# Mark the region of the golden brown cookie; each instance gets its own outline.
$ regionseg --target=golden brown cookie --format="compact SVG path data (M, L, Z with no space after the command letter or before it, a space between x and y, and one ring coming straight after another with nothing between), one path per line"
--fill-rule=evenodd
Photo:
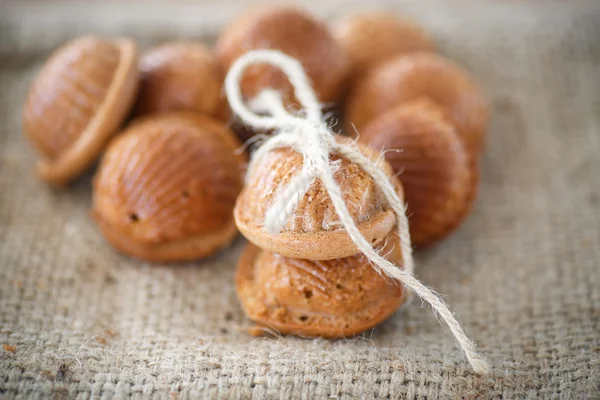
M301 63L310 79L319 100L324 103L335 102L341 98L348 69L347 59L343 51L331 35L326 25L301 10L289 7L266 7L253 10L232 21L226 28L219 38L216 45L216 55L223 69L227 71L236 59L248 51L256 49L275 49L295 58ZM241 83L242 92L247 99L254 98L263 88L272 88L282 92L286 103L292 107L296 105L292 88L286 77L278 68L268 65L257 65L248 69Z
M119 128L131 109L138 88L137 51L134 42L127 38L105 39L93 37L82 37L67 43L53 53L31 85L23 111L23 126L26 135L42 157L37 166L38 175L43 179L57 185L64 185L84 172L97 158L111 137Z
M273 234L266 231L263 225L266 212L282 190L294 175L300 171L302 164L302 155L288 148L269 151L257 164L252 175L247 178L247 184L237 200L234 212L237 227L245 237L259 247L288 257L318 260L323 260L347 257L360 252L339 221L328 194L320 180L316 180L296 208L295 217L290 219L281 233ZM349 212L365 238L374 245L382 241L395 224L395 216L378 187L374 183L370 176L355 164L337 155L332 155L330 159L341 162L334 176L340 187ZM377 162L380 154L362 146L358 146L362 153ZM391 177L392 169L385 161L381 160L382 169ZM350 142L348 138L338 137L339 141ZM398 182L394 179L400 195L401 189Z
M137 114L149 114L169 111L184 110L197 112L220 119L225 118L224 111L224 97L222 93L222 74L212 54L205 45L199 42L172 42L157 47L144 54L140 60L141 82L140 93L136 109Z
M243 185L242 178L245 159L239 152L240 143L231 131L220 122L201 115L178 112L145 118L129 127L123 134L113 140L107 150L94 181L93 206L93 215L107 240L120 251L131 256L152 261L180 261L197 259L210 255L229 244L237 234L232 213L235 200Z
M372 328L392 315L405 302L406 294L401 285L388 278L382 277L362 254L345 258L323 261L315 261L289 258L266 251L249 243L239 261L236 276L236 288L238 297L248 317L261 325L282 333L302 336L335 338L355 335ZM394 234L389 234L382 251L390 261L398 265L403 264L398 237Z
M436 51L433 41L423 27L407 18L384 12L371 12L351 15L345 17L336 23L333 30L334 35L348 56L350 61L353 76L357 76L378 65L396 56L419 52Z
M478 177L478 170L476 164L472 163L468 153L456 129L440 107L428 100L420 100L395 107L366 126L359 140L380 150L386 150L385 157L397 174L403 186L408 210L411 237L413 245L422 246L430 244L444 237L458 227L468 214L476 197Z
M348 132L352 134L355 126L360 135L367 124L385 112L402 103L424 97L429 98L444 108L452 119L460 135L470 152L476 157L481 150L488 122L488 107L485 98L468 73L453 62L438 55L424 53L397 57L370 71L364 78L360 80L352 91L346 103L345 121Z

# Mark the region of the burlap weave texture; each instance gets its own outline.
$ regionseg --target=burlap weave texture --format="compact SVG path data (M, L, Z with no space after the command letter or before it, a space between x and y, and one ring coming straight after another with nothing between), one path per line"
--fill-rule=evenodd
M88 215L90 203L90 175L83 178L69 191L55 191L31 176L36 158L21 136L20 113L27 86L51 49L79 33L132 34L144 47L177 37L212 38L242 5L218 1L157 6L140 12L124 4L35 8L27 5L0 8L0 346L0 394L8 398L134 397L139 398L430 398L600 398L600 7L593 4L504 3L442 3L385 5L411 14L431 30L443 52L473 72L486 91L494 114L482 166L481 187L475 210L464 225L446 241L417 255L417 276L443 294L494 369L490 376L479 377L471 373L449 334L418 301L370 333L348 340L333 341L292 338L251 338L243 330L251 325L242 313L233 288L234 266L244 240L240 238L231 248L208 260L176 266L153 265L131 260L114 252L100 235ZM336 1L328 5L308 3L318 14L334 16L349 8Z

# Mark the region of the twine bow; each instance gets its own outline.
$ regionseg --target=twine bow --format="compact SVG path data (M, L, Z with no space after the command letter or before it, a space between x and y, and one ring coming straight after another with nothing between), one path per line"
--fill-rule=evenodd
M338 143L334 134L323 121L321 107L302 67L298 61L278 51L270 50L256 50L245 54L232 65L225 80L225 89L231 108L244 122L254 128L277 131L254 153L247 175L252 175L254 169L263 155L277 148L291 148L303 156L302 170L289 181L265 214L264 228L271 233L280 233L315 180L319 179L325 187L340 221L352 240L380 274L384 274L398 281L428 304L447 325L476 373L485 375L489 370L489 364L475 351L475 344L466 335L455 317L437 293L423 284L413 276L414 265L408 221L404 204L399 198L392 183L382 170L353 145ZM396 217L404 268L400 268L383 257L361 234L344 201L341 190L334 178L334 172L338 166L329 159L332 152L339 155L362 168L381 190ZM287 76L294 89L295 97L303 108L301 115L292 115L287 111L278 92L266 88L253 101L254 105L266 111L268 115L255 114L244 102L240 85L244 69L256 64L270 64L282 70Z

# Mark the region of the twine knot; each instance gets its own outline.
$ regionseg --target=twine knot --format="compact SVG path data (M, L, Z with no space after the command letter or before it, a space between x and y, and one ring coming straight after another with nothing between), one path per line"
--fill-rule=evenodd
M423 284L413 276L414 267L408 221L405 208L388 176L355 146L336 142L334 134L324 122L321 107L301 64L296 60L278 51L270 50L256 50L245 54L232 65L225 80L225 89L231 108L245 123L256 129L275 130L274 134L265 141L255 152L248 168L248 176L252 175L258 160L267 153L278 148L291 148L302 155L303 163L301 172L292 177L266 212L264 226L269 233L280 233L315 180L319 179L325 187L340 221L352 240L380 274L384 274L398 281L428 304L447 325L476 373L485 375L489 370L489 364L475 351L475 345L466 335L455 317L437 293ZM396 217L404 268L400 268L386 259L362 236L344 201L341 190L333 176L338 164L330 160L330 154L337 154L362 168L380 189ZM271 64L284 72L292 85L295 96L303 110L295 116L288 112L279 93L271 89L264 89L252 102L252 110L243 101L240 83L244 70L255 64ZM254 110L259 110L266 115L258 114Z

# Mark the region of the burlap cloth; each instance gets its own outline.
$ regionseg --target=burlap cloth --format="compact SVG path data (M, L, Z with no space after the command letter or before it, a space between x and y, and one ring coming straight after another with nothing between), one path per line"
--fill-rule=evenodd
M465 224L446 241L417 255L417 275L443 294L494 369L490 376L480 377L472 374L446 329L440 326L429 310L416 302L373 331L353 339L337 341L251 337L244 331L249 325L236 298L233 286L234 267L243 239L217 257L187 265L171 266L149 265L117 254L105 243L88 215L90 200L90 176L84 178L69 191L55 191L32 177L35 157L21 136L20 113L28 83L51 48L82 32L134 35L145 46L175 37L211 37L241 6L226 2L204 2L136 8L125 5L59 6L0 6L0 284L0 344L7 344L0 351L0 396L23 398L35 397L238 398L500 398L599 398L600 377L600 8L591 4L453 3L391 5L416 17L433 32L442 50L477 75L489 97L494 114L482 168L481 191L474 211ZM347 6L314 4L315 12L325 16L339 15Z

